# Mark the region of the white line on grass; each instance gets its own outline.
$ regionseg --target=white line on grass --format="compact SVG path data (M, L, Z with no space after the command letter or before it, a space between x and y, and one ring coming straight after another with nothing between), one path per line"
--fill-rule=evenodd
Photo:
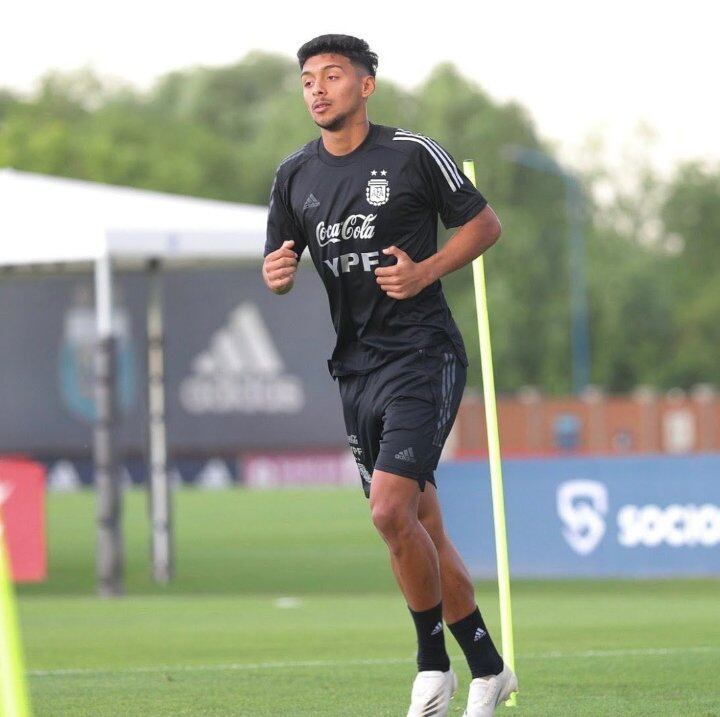
M403 664L414 662L414 658L388 658L345 660L334 660L286 661L251 663L234 663L199 665L163 665L122 668L74 668L37 670L30 670L27 674L32 677L75 676L91 676L107 674L133 674L216 671L242 671L320 667L364 666L380 665ZM638 656L667 656L681 654L720 652L720 646L692 646L688 647L644 648L609 650L592 650L568 652L554 651L520 655L519 660L603 658Z

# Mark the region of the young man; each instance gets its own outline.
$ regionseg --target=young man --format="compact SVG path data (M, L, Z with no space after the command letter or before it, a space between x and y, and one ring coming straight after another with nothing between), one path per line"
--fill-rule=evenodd
M465 382L467 361L463 342L444 298L439 278L461 267L488 249L500 235L500 224L494 212L441 146L423 135L369 123L365 105L375 89L377 57L363 40L344 35L322 35L303 45L298 52L304 100L322 135L285 159L278 168L271 193L263 277L270 291L283 295L292 288L299 258L306 247L326 288L338 341L328 365L339 385L350 447L354 453L374 524L388 546L392 568L414 620L418 642L418 672L413 685L408 717L444 717L458 684L445 648L443 620L460 644L472 673L466 717L488 717L517 687L517 681L496 650L477 607L468 571L444 531L433 473L457 411ZM437 251L437 214L447 227L461 227L441 250Z

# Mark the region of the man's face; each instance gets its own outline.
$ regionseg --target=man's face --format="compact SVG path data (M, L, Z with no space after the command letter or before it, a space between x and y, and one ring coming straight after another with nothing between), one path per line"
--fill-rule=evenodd
M346 120L362 108L365 100L374 90L374 79L360 68L352 64L348 58L338 54L321 54L308 58L302 69L301 80L305 103L315 123L322 128L332 131L337 131L345 125Z

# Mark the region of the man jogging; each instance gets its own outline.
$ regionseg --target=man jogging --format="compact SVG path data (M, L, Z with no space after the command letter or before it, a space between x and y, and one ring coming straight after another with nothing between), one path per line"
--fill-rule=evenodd
M472 673L466 717L488 717L517 687L517 681L496 650L477 606L469 573L443 528L433 473L456 415L465 383L467 362L463 341L443 295L439 278L471 262L498 239L501 226L494 212L441 146L421 134L369 123L366 105L375 88L377 57L363 40L344 35L323 35L303 45L298 52L304 100L322 135L285 159L277 169L270 200L263 278L270 291L283 295L292 289L299 258L306 247L326 289L338 342L327 365L339 384L349 444L356 460L374 524L388 546L392 568L418 631L418 672L413 685L408 717L444 717L458 684L445 648L443 620L460 644ZM461 227L441 250L437 250L437 214L446 227Z

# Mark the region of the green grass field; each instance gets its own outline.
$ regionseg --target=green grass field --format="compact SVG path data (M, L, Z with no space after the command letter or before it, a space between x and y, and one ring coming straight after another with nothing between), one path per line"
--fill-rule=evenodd
M385 561L385 548L370 526L366 503L357 490L325 490L270 492L205 492L184 490L177 493L177 580L167 589L152 585L147 573L148 532L144 493L126 493L127 596L113 601L94 597L94 496L88 493L48 497L50 576L48 583L20 587L20 611L34 715L111 716L197 715L394 717L404 715L413 674L414 633ZM518 707L499 710L512 716L657 715L720 717L720 580L680 581L516 581L513 585L517 662L521 690ZM499 643L496 588L488 582L478 585L478 600ZM449 635L453 661L461 676L461 690L467 686L468 674ZM461 693L450 714L462 715Z

